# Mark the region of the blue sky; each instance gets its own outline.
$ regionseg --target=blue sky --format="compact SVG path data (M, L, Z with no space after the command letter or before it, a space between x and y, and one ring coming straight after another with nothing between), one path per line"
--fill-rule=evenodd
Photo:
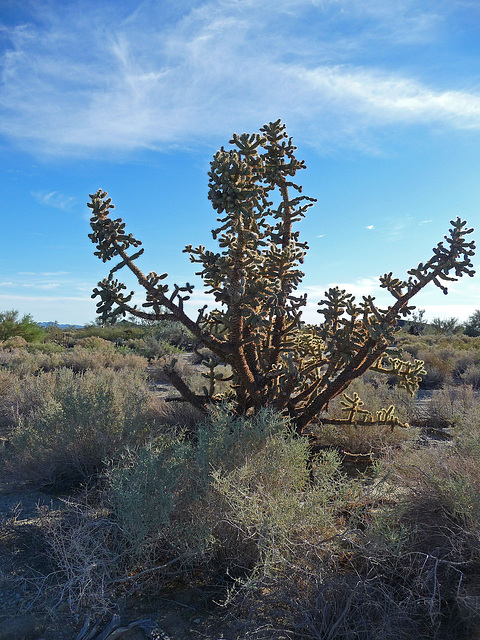
M297 176L306 194L319 199L301 226L301 237L310 244L302 290L310 294L305 320L317 321L316 304L327 287L336 283L356 294L374 294L381 305L389 303L388 295L377 288L377 277L388 270L403 278L407 270L430 257L432 247L443 238L453 217L462 216L475 228L480 222L480 2L473 0L125 0L2 0L0 7L0 191L1 195L0 310L17 309L37 319L81 324L95 319L95 304L89 294L108 269L92 255L86 201L99 187L108 191L131 233L143 240L146 251L140 266L146 271L169 271L169 283L195 282L194 269L181 249L187 244L215 246L210 234L216 219L207 199L207 173L212 154L235 133L258 131L263 124L281 117L308 167ZM463 320L480 307L480 284L477 276L452 283L448 297L433 286L416 297L429 318L454 316ZM191 304L192 316L205 299L200 281Z

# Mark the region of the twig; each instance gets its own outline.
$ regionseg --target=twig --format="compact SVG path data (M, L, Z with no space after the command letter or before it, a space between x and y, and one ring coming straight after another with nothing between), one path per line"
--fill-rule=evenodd
M173 559L165 564L155 567L150 568L128 577L114 580L112 584L124 583L135 579L143 575L156 571L161 570L183 559L183 557L179 557Z

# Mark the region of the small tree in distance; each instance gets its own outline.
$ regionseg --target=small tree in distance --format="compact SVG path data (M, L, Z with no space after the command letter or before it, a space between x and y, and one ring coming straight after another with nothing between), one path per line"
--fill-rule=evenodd
M302 188L292 180L306 165L295 157L295 149L281 120L263 126L259 133L234 135L230 142L232 149L221 148L214 156L209 174L209 198L217 214L218 226L212 233L219 246L218 252L188 245L185 249L219 307L207 313L203 307L194 321L182 308L194 289L192 285L174 285L172 291L165 282L167 273L143 273L135 262L142 254L141 242L126 232L122 219L112 219L109 212L115 207L102 189L91 195L88 206L92 211L90 239L96 244L95 255L105 262L118 258L118 262L94 291L92 297L101 297L96 309L105 323L127 314L148 320L170 319L180 321L214 356L209 362L211 383L202 396L195 394L171 366L166 368L171 380L184 399L202 410L220 398L215 394L216 364L229 364L232 370L231 398L238 413L246 414L268 406L289 414L300 434L320 412L326 411L331 400L346 390L352 381L370 369L397 377L400 384L413 393L424 370L421 361L403 362L392 346L400 317L408 315L412 311L411 299L428 284L432 282L447 294L445 282L474 273L471 260L476 245L465 237L472 232L460 218L452 221L449 233L433 250L433 257L409 271L409 280L403 281L388 273L380 278L381 286L393 294L393 304L385 309L378 308L372 296L364 296L361 302L355 302L354 296L336 287L328 290L318 306L324 321L318 325L301 327L301 315L307 295L295 295L304 275L300 268L308 247L295 228L316 200L302 194ZM398 422L391 407L374 416L362 408L362 401L356 395L344 398L346 421L393 425ZM133 292L126 293L126 286L114 277L124 266L132 272L147 294L142 309L132 303Z
M435 334L454 335L463 332L463 326L460 322L457 317L443 318L436 317L430 322L430 326Z
M469 317L464 326L464 333L468 336L472 337L476 337L480 336L480 310L477 310Z
M28 342L38 341L42 339L45 334L45 330L41 326L34 322L31 314L25 314L20 318L18 310L9 310L4 312L0 312L0 340L6 340L15 336L19 336Z

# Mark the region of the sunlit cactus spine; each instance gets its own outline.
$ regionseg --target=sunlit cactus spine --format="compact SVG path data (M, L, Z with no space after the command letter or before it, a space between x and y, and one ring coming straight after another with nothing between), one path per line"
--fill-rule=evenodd
M92 297L101 297L96 307L103 322L110 322L127 313L151 321L166 319L180 321L213 356L208 363L207 383L202 394L194 393L171 365L165 370L184 400L205 411L209 403L218 401L216 364L230 365L232 372L230 396L238 413L253 413L268 405L290 416L300 434L314 420L328 409L329 402L347 389L351 382L369 370L396 376L400 385L414 393L424 370L421 361L403 362L393 347L399 319L412 311L411 299L431 281L446 294L446 282L474 273L471 260L476 245L465 238L472 232L460 218L452 221L449 233L434 249L432 258L408 272L409 278L405 282L388 273L380 278L381 285L393 295L393 303L385 309L378 308L371 296L364 296L360 302L340 288L330 288L319 305L323 321L318 325L302 326L301 317L307 296L296 293L304 275L300 268L308 247L295 228L316 200L303 194L293 177L306 166L295 157L295 149L281 120L263 126L259 133L234 135L229 149L221 148L214 156L209 174L209 198L217 215L218 227L211 232L218 245L218 251L188 245L185 249L217 306L209 313L204 306L194 320L185 313L184 303L194 291L191 284L170 288L165 282L167 274L143 273L135 262L144 249L136 250L142 243L126 232L122 220L109 218L114 205L102 189L90 196L92 234L88 235L96 245L96 255L105 262L115 258L120 260L95 290ZM347 420L393 425L399 423L391 407L373 416L359 404L360 399L346 397ZM114 275L125 266L133 273L147 295L142 308L132 303L132 294Z

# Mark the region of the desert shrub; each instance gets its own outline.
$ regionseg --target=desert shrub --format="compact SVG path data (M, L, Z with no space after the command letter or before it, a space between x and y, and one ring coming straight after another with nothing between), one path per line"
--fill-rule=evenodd
M157 341L184 348L191 348L195 341L193 335L188 330L184 328L180 322L170 321L153 322L146 330L146 337L150 336L154 337Z
M395 586L386 584L382 577L374 573L363 575L357 572L346 572L339 567L325 567L325 563L319 563L309 571L302 571L293 566L289 575L281 582L277 580L271 585L266 584L256 600L248 599L251 610L250 615L257 616L257 624L262 624L262 628L269 630L271 635L264 637L305 638L317 640L408 640L415 638L426 640L435 637L421 634L424 628L418 611L420 607L418 603L403 601ZM278 635L280 628L283 633Z
M10 353L6 351L0 351L0 365L14 372L21 377L37 373L41 371L51 371L61 368L69 368L78 373L93 370L99 371L106 368L117 370L144 370L148 362L140 356L132 353L122 354L117 352L111 344L106 341L97 342L98 338L94 338L95 342L88 347L76 345L74 348L64 349L49 342L55 349L15 349Z
M53 516L47 512L40 512L45 541L46 551L54 563L56 582L50 586L49 610L67 606L71 613L76 615L85 607L90 613L98 613L103 616L105 612L114 608L115 604L113 600L117 580L125 578L130 566L125 558L118 529L114 527L107 511L96 504L90 505L86 495L81 503L68 499L62 510L62 516Z
M150 444L138 450L125 453L117 464L107 471L110 503L116 515L129 546L130 553L138 557L145 556L147 547L160 540L173 552L180 553L181 540L185 533L178 529L180 511L188 505L194 503L199 496L193 490L195 472L193 468L194 454L193 446L180 435L174 437L166 435L156 439L154 444ZM172 517L174 510L177 522Z
M216 472L214 488L226 504L224 519L240 537L240 544L249 541L253 556L250 560L255 572L248 577L250 584L253 577L260 578L275 572L285 570L287 563L300 554L298 549L335 533L335 513L342 496L342 485L338 477L340 459L336 452L327 452L318 456L315 461L315 480L312 485L308 465L310 453L306 441L291 437L284 433L270 437L262 448L246 460L243 464L228 472ZM232 555L231 547L228 552Z
M406 353L410 354L413 358L418 358L420 350L424 349L428 349L438 341L438 338L423 334L420 336L415 336L401 332L397 334L396 346L402 349Z
M124 455L119 463L110 467L107 472L110 499L120 522L124 525L127 539L131 542L135 539L137 551L139 547L151 549L155 545L162 547L168 539L176 541L176 547L190 548L203 547L198 540L193 544L192 531L209 531L213 524L208 518L203 524L196 521L195 528L185 520L195 512L197 518L207 498L207 490L212 481L212 469L232 469L249 455L263 446L270 435L285 428L285 420L271 411L260 412L253 420L232 415L226 405L212 409L209 418L197 426L195 447L181 432L173 430L158 437L145 447ZM173 528L178 532L171 536Z
M12 372L4 369L0 369L0 427L2 427L2 434L8 433L15 421L15 419L18 414L18 406L16 400L19 388L18 379Z
M135 354L128 354L124 355L115 351L113 347L95 351L91 349L77 345L73 348L65 352L63 361L64 365L76 372L84 372L90 370L101 370L105 368L111 368L115 370L141 370L145 368L147 363L145 359Z
M2 346L7 349L11 350L12 349L17 349L21 348L26 347L28 343L26 339L19 335L15 335L10 337L3 341Z
M438 389L452 380L452 375L454 370L454 366L450 360L446 359L439 354L437 350L421 350L418 355L419 359L423 360L425 369L427 373L422 377L421 386L422 389Z
M20 377L36 374L40 372L51 371L64 367L65 357L61 351L52 351L52 352L40 350L27 350L29 351L20 352L15 355L8 364L8 368Z
M227 406L214 408L208 419L198 426L197 439L193 440L178 432L163 435L144 447L129 451L106 471L108 491L107 502L111 506L139 571L154 566L165 567L165 577L169 575L171 561L186 571L222 572L247 576L248 582L286 567L289 558L334 532L335 515L345 497L347 484L343 483L338 471L341 462L336 453L330 452L316 458L309 469L310 453L307 441L294 435L284 418L270 410L263 410L251 419L232 415Z
M335 535L319 542L310 556L305 541L315 539L313 535L302 535L303 543L282 567L280 562L273 573L246 585L241 592L240 606L273 633L287 637L304 637L319 640L363 640L418 637L427 640L470 639L479 626L478 597L480 592L478 578L480 542L478 519L480 514L478 458L467 460L454 451L447 453L438 447L394 456L392 468L385 462L378 471L385 476L387 485L401 478L395 500L385 501L385 494L374 489L370 495L374 500L363 513L359 508L363 499L362 494L357 498L350 527L341 531L338 518L334 520ZM346 507L349 491L337 504ZM332 506L335 514L335 497Z
M430 396L426 403L416 409L416 413L414 423L419 426L427 427L430 429L442 429L450 427L463 428L471 428L470 421L475 416L478 403L478 399L474 393L471 385L446 385L441 389L432 391Z
M123 372L119 374L110 370L99 372L90 371L79 375L68 369L60 369L49 378L53 388L41 405L20 418L18 426L11 435L12 451L7 461L10 474L17 479L55 488L66 487L88 480L102 469L104 458L115 456L127 446L142 441L146 435L146 413L148 405L148 393L144 379L138 372Z
M107 360L111 361L113 353L97 352L83 347L79 345L75 345L74 347L66 352L64 360L65 366L77 373L81 372L85 372L89 370L99 370L105 368Z
M404 352L424 361L427 372L420 384L421 389L433 389L440 388L443 384L462 380L462 375L468 366L472 364L478 364L480 360L480 341L476 338L471 338L464 335L455 335L446 337L436 336L408 336L401 334L398 341L398 345Z
M406 513L414 512L424 504L427 513L426 505L436 509L440 518L446 517L466 532L480 534L478 526L480 519L480 446L466 446L463 440L463 435L459 435L451 445L440 445L421 448L393 460L393 467L404 490L405 499L401 503ZM455 539L445 530L445 541L456 546ZM428 512L432 520L429 526L433 531L435 526L434 517ZM477 429L475 439L480 445L480 435ZM419 529L415 533L423 537L426 532Z
M311 638L363 638L432 638L447 640L454 637L467 640L479 626L480 618L476 604L480 591L476 577L480 564L480 531L478 527L480 512L480 490L479 458L471 455L460 455L456 449L437 446L394 455L390 471L386 462L382 465L384 472L395 478L398 489L397 500L380 509L370 510L363 529L352 531L350 537L354 551L348 558L349 570L319 581L312 573L312 585L295 603L292 627Z
M80 339L76 342L76 346L96 352L100 352L111 351L114 349L114 345L109 341L97 336L90 336Z
M135 350L136 353L150 360L148 361L175 354L182 353L181 349L161 338L157 338L152 335L148 335L143 338L133 341L130 344L131 348Z
M65 348L64 346L55 342L48 341L43 343L29 343L27 346L27 351L33 354L40 353L45 354L60 353L64 352Z
M471 363L467 366L464 371L461 375L461 379L464 383L472 386L473 388L478 389L480 388L480 365Z
M178 430L185 431L191 434L196 433L198 423L204 420L204 414L194 407L184 402L167 402L156 395L152 394L150 398L148 410L148 420L150 425L151 433L154 435L160 431L163 433Z
M454 378L459 381L463 381L463 375L468 367L472 365L478 365L480 362L480 353L473 349L466 352L462 352L458 353L455 361Z
M453 441L454 451L458 453L461 457L473 458L480 461L480 398L477 393L472 391L470 386L465 388L470 391L471 397L470 401L466 403L453 431L454 436Z
M186 348L191 348L193 344L193 336L180 323L172 321L146 322L130 322L125 320L111 325L100 326L95 324L86 326L74 332L74 342L77 343L85 338L96 337L108 341L116 346L127 346L136 342L152 337L158 342L162 342L174 346Z
M41 370L48 356L45 357L41 354L34 354L24 350L16 350L13 356L6 364L7 368L21 378L37 373Z
M20 378L15 372L5 369L0 371L0 424L4 425L10 431L18 427L21 421L27 419L31 413L38 410L51 398L54 386L54 377L48 373L42 373L39 375L33 375L29 374Z

